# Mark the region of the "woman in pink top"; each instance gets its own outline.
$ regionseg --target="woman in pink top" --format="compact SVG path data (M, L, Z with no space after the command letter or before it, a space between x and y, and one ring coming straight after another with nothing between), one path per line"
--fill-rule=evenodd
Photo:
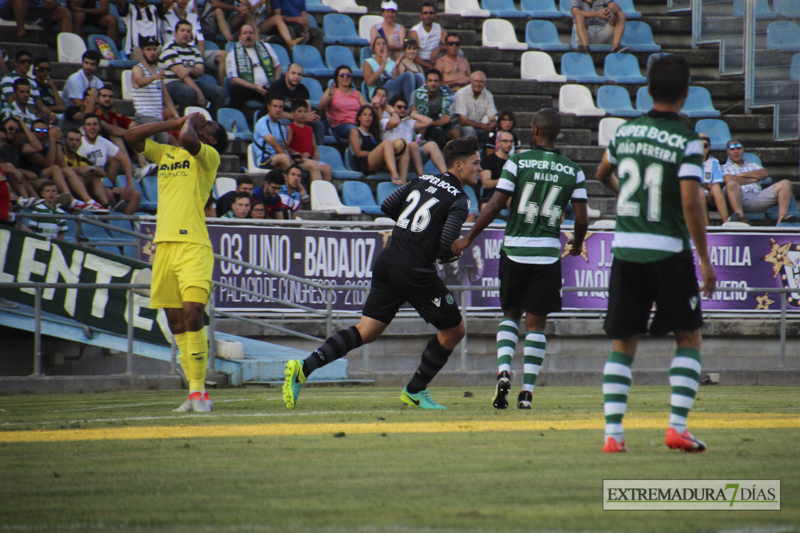
M352 129L356 128L356 117L360 108L367 103L360 91L356 90L352 84L352 71L348 66L342 65L335 70L332 86L323 93L318 106L319 112L325 112L334 134L338 139L347 140Z

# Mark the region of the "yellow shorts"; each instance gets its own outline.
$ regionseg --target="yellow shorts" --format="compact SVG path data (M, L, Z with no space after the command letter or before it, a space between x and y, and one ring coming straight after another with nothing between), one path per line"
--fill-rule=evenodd
M172 242L160 242L157 246L153 269L151 288L151 308L182 308L187 289L194 287L205 290L209 295L212 285L212 277L214 264L213 251L210 247L194 243ZM198 303L207 304L207 301Z

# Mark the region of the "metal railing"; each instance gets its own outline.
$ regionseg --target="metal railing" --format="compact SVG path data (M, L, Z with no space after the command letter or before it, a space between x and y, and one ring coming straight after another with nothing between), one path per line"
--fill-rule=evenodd
M737 9L742 0L692 0L692 45L719 43L719 67L721 75L729 75L744 74L744 13Z

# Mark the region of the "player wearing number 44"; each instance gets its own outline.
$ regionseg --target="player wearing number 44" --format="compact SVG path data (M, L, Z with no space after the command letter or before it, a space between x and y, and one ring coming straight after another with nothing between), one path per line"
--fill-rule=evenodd
M409 302L425 321L436 327L440 332L426 345L419 367L401 394L401 401L410 406L425 409L445 409L428 395L427 386L446 363L453 350L466 333L464 323L454 298L436 272L434 262L438 259L445 262L457 259L458 255L451 253L451 246L458 237L469 210L469 202L462 188L465 183L474 184L480 171L479 143L474 136L451 141L445 146L444 155L447 172L437 176L423 176L399 188L383 202L381 209L396 222L390 243L378 257L373 268L372 286L366 301L359 324L336 333L303 361L295 360L287 362L283 392L285 405L294 410L300 390L311 372L344 356L352 350L376 340L390 324L402 304Z
M519 337L518 325L524 309L526 316L523 386L517 401L517 409L530 409L534 387L545 353L545 329L547 314L561 310L562 296L560 227L563 211L571 200L575 211L575 235L570 254L579 255L588 226L587 196L583 170L556 149L555 142L561 130L561 114L551 109L543 109L534 116L531 127L535 145L529 152L509 156L499 177L494 193L471 230L452 245L451 252L459 254L494 220L510 199L509 212L501 253L499 269L501 307L504 313L497 330L498 374L493 406L498 409L507 409L512 360Z

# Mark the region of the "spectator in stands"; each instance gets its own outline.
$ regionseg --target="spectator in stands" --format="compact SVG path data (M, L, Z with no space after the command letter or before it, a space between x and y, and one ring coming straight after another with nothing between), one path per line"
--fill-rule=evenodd
M728 210L724 192L723 193L724 182L722 169L717 159L710 155L710 139L708 135L704 133L698 133L703 145L703 153L704 157L703 172L703 178L701 185L706 201L707 210L716 209L724 222L728 219ZM710 223L707 216L707 225Z
M134 188L132 166L127 154L124 150L120 150L114 143L100 136L101 126L99 116L86 114L83 120L83 128L85 133L77 153L87 159L91 165L104 169L106 175L114 182L121 166L126 178L126 186L113 188L112 192L127 203L124 214L136 214L141 201L141 193Z
M283 212L285 208L281 200L280 191L285 183L285 178L283 174L276 170L272 170L267 173L262 187L253 191L253 198L263 203L266 210L266 218L277 219L284 219Z
M485 88L486 78L482 71L475 71L471 77L469 86L463 88L456 92L452 112L457 118L462 137L475 136L484 144L489 134L494 128L496 124L496 110L492 94Z
M0 113L0 120L4 120L11 117L15 117L19 119L29 127L33 126L33 122L39 118L28 105L31 95L31 83L25 78L19 78L13 83L14 99Z
M205 205L204 210L204 214L205 218L216 218L217 216L215 207L214 203L213 192L209 197Z
M88 88L93 87L99 90L104 87L103 81L96 77L94 74L102 58L98 51L88 50L82 56L82 68L68 77L65 84L62 94L63 98L75 106L79 106L83 103L84 93Z
M158 67L158 40L148 38L140 41L142 61L132 69L133 100L136 113L135 121L140 124L148 124L162 121L164 108L168 109L172 116L179 116L164 82L166 76L165 72ZM168 144L168 133L159 133L153 136L153 140L161 144Z
M626 16L617 3L612 0L570 0L571 12L574 19L573 31L576 36L575 41L580 43L577 49L583 53L589 53L591 44L607 44L611 43L612 47L611 53L623 53L628 51L628 47L619 47L625 28Z
M446 54L435 61L435 68L442 73L442 80L441 84L448 87L454 93L469 84L471 79L471 71L469 63L465 57L459 55L461 40L457 35L448 35L445 41L446 49Z
M741 141L729 140L727 144L727 151L728 159L722 168L726 194L732 210L729 221L743 221L744 212L763 213L778 204L778 222L798 222L796 215L786 215L792 199L792 183L787 180L782 180L763 189L760 182L768 177L768 172L757 163L744 161L744 149Z
M193 39L189 42L189 46L196 47L203 58L205 70L209 72L217 72L220 86L224 86L224 80L226 76L225 62L228 54L222 50L206 50L204 37L198 15L188 10L190 0L177 0L172 4L172 8L161 15L161 44L165 47L173 42L175 29L179 21L186 20L192 24L193 32ZM139 45L143 48L141 41ZM165 9L167 2L164 3Z
M301 206L301 199L304 192L301 185L302 171L297 165L292 165L287 170L285 176L285 183L280 191L281 202L286 208L284 215L286 219L295 220L297 217L297 213Z
M23 227L26 230L42 236L50 240L62 240L68 230L67 222L63 219L58 219L42 218L44 219L30 218ZM57 186L52 180L43 180L39 186L38 193L45 201L33 206L32 210L34 214L39 214L68 215L56 203L56 198L59 193Z
M393 71L393 77L397 78L405 72L411 72L416 77L416 86L421 88L425 83L425 78L422 67L415 62L418 54L418 42L414 39L406 39L403 44L403 53L398 60Z
M271 4L271 0L265 0L260 3L263 9L260 14L256 14L258 27L257 28L259 33L263 35L277 34L290 51L298 44L304 40L303 36L293 38L285 22L281 16L275 13L275 10Z
M439 24L434 22L436 11L433 2L426 1L422 3L420 14L421 22L411 28L409 38L416 40L419 44L419 51L415 61L426 69L434 69L434 64L441 53L446 53L447 47L445 43L448 35L445 29Z
M442 150L447 141L460 137L460 130L451 120L451 94L449 88L441 85L441 72L436 69L432 69L426 73L426 85L415 90L411 111L430 118L432 122L424 129L426 138L437 143Z
M356 128L350 132L350 147L354 155L356 170L364 174L370 174L386 170L391 174L392 182L401 185L406 183L409 160L409 152L404 142L400 141L381 140L380 125L380 117L375 117L375 112L371 106L365 104L358 112L356 120Z
M266 208L263 202L255 199L251 199L251 204L250 211L247 218L254 219L264 219L266 216Z
M286 24L292 39L303 38L298 44L304 43L313 46L319 50L320 54L324 55L324 46L323 41L324 37L322 29L311 27L307 13L306 0L272 0L273 15L280 15Z
M120 148L120 150L127 152L128 149L122 137L125 131L139 125L138 123L112 109L115 103L113 90L107 87L105 87L98 92L98 104L95 113L100 119L103 136L110 140ZM148 162L141 154L137 154L137 164L138 168L133 176L139 180L157 170L157 165Z
M480 184L482 188L482 193L479 197L479 208L483 209L484 205L489 202L494 193L503 168L514 148L514 138L510 132L501 130L497 135L496 148L491 154L484 155L481 161Z
M239 2L235 0L208 0L205 5L200 17L203 32L206 39L212 41L216 39L217 33L221 33L228 43L234 40L233 33L245 24L256 26L252 8L247 2Z
M247 100L253 100L263 102L270 85L276 80L281 77L282 67L277 55L269 44L257 41L253 26L243 24L239 37L239 41L227 55L226 66L228 76L230 80L230 92L231 106L242 111L246 108Z
M212 117L216 116L217 111L224 103L226 96L225 90L218 85L204 82L198 80L204 73L204 65L202 57L197 48L188 45L193 36L193 29L190 23L182 21L177 24L173 43L162 50L159 59L159 67L166 72L165 82L167 83L167 89L180 114L184 114L185 107L192 106L208 107Z
M372 98L375 88L385 86L390 98L398 94L403 94L407 100L412 97L418 81L411 72L405 72L394 79L393 74L395 63L388 55L386 39L380 35L372 42L372 49L373 57L366 59L362 67L364 79L368 89L368 98Z
M11 71L6 62L5 59L6 56L4 50L3 52L2 47L0 47L0 73L4 76L9 75ZM2 222L2 218L0 218L0 222ZM0 205L2 202L0 199Z
M381 129L383 133L383 138L388 140L401 139L407 143L411 163L415 172L419 175L424 175L422 155L431 160L440 173L444 174L447 170L442 153L435 141L424 142L420 145L414 140L417 134L424 129L432 120L415 112L409 113L409 105L403 96L397 94L389 103L394 115L383 115L381 122Z
M513 147L510 155L517 154L521 147L521 142L518 137L514 132L516 125L516 119L514 113L509 110L502 110L497 116L497 122L495 127L488 135L488 139L485 148L485 155L491 154L495 149L495 145L499 140L498 133L502 131L509 132L513 137Z
M323 94L319 103L319 112L325 112L333 133L340 140L349 140L350 131L356 128L355 123L359 109L368 103L360 92L354 88L352 81L352 71L348 66L340 65L334 72L333 84Z
M99 28L104 29L109 38L117 44L119 38L118 19L110 13L109 6L111 0L68 0L67 4L72 14L72 20L73 32L85 39L82 28L86 24Z
M309 104L304 100L298 98L290 109L293 116L293 122L288 125L287 130L287 148L294 161L311 160L318 162L322 179L328 181L332 181L332 170L330 166L324 163L320 162L320 153L311 127L308 126L306 117L309 111Z
M15 70L2 78L0 82L0 88L3 94L3 99L8 105L15 99L14 90L14 82L20 78L28 80L30 84L30 95L37 110L43 116L48 116L53 112L50 108L46 106L42 99L41 89L35 77L30 75L32 61L30 52L23 50L19 50L15 55Z
M64 113L66 106L56 86L54 79L50 76L51 64L47 57L37 57L34 61L34 67L35 81L38 86L42 102L52 113ZM32 96L33 94L33 86L32 88Z
M387 54L389 58L396 62L400 57L403 50L403 46L406 36L406 31L403 26L395 22L398 11L398 6L394 1L388 0L381 3L381 13L383 17L384 21L371 27L370 32L370 43L373 48L378 35L382 37L387 41Z
M72 129L82 129L83 119L86 114L94 115L99 97L99 92L97 88L91 87L84 91L82 102L80 105L75 105L69 104L58 124L61 131L68 131Z
M42 149L42 145L27 125L14 117L9 117L3 121L4 132L1 139L0 150L0 158L2 169L6 174L13 189L22 198L38 198L35 188L35 182L40 179L38 175L21 167L22 157L37 153ZM24 134L26 142L19 142L19 132Z
M64 137L63 148L64 173L73 172L82 180L85 190L90 193L90 198L85 202L85 206L74 206L80 210L99 210L99 206L105 206L106 210L120 211L126 208L127 203L123 201L115 202L115 194L121 194L123 188L105 188L102 178L107 177L104 168L91 163L88 159L78 153L83 140L82 132L77 129L68 130ZM73 189L78 197L84 198L77 187ZM135 209L132 213L129 209L125 214L135 214Z
M146 39L155 40L161 45L160 24L165 13L163 4L151 4L146 0L115 0L121 18L127 29L124 52L131 60L141 61L141 55L142 42Z
M304 171L309 173L311 182L322 178L320 162L305 157L301 154L292 152L287 143L287 128L280 120L284 107L284 100L282 96L276 94L269 97L267 101L268 109L268 114L257 121L254 130L255 155L258 159L260 168L284 170L294 163L299 165Z
M26 0L7 0L0 11L0 18L7 20L15 20L17 28L17 41L22 42L27 38L26 23L33 23L39 21L46 29L51 30L58 26L60 32L72 33L72 18L68 7L60 6L58 0L44 0L33 2Z
M231 209L221 216L221 218L232 219L234 218L241 219L247 218L250 211L250 194L245 192L235 193L234 201L232 204Z
M286 105L280 119L287 124L293 121L293 115L287 111L287 108L293 108L294 102L298 99L302 99L309 103L309 110L306 114L306 119L307 123L313 130L317 145L323 144L325 135L325 126L316 110L310 108L310 93L307 87L302 83L304 68L298 63L290 63L284 76L270 84L266 97L268 98L273 94L278 94L284 96ZM268 112L265 105L261 114Z
M236 178L237 185L235 191L230 191L220 196L216 201L216 211L219 213L226 213L230 211L237 194L246 193L251 197L253 194L254 185L251 177L247 175L242 175Z

